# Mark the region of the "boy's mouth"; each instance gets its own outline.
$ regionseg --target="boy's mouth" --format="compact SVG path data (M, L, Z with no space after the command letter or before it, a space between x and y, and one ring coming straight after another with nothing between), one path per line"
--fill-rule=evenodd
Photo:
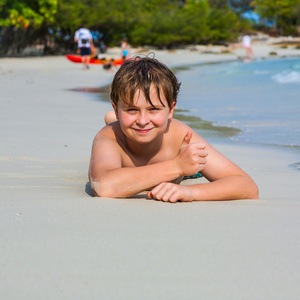
M149 132L153 129L152 128L148 129L138 129L134 128L135 131L141 134L144 134Z

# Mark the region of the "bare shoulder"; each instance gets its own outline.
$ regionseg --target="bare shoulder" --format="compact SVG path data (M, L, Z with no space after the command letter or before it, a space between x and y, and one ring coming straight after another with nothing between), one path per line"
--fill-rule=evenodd
M108 137L106 138L111 137L112 139L113 135L113 128L111 127L114 127L110 124L105 126L99 131L95 137L95 140L102 139L100 138Z
M181 143L183 139L186 135L188 131L191 131L192 133L192 137L191 142L200 142L207 143L205 140L190 127L186 124L176 119L172 119L170 123L170 131L171 135L175 137Z
M118 124L118 122L113 122L115 123L112 123L103 127L96 135L94 139L94 144L97 143L103 142L118 143L120 139L121 141L123 136L120 128Z
M189 126L182 122L176 119L171 119L169 126L169 133L172 135L177 135L175 136L179 139L182 135L185 135L188 130L192 130L191 129Z

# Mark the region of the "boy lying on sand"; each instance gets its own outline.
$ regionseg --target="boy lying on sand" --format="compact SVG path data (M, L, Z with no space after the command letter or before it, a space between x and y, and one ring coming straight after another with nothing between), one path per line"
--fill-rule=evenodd
M90 183L95 195L101 197L129 197L143 191L148 190L147 196L153 199L172 202L182 201L207 200L254 199L258 198L258 190L256 184L246 173L216 150L206 141L185 124L172 118L174 111L180 86L175 76L166 66L155 59L147 57L137 57L133 59L126 60L115 75L111 89L111 100L117 120L101 129L94 139L91 156L89 173ZM197 173L199 171L210 182L185 186L180 185L183 176L189 176Z

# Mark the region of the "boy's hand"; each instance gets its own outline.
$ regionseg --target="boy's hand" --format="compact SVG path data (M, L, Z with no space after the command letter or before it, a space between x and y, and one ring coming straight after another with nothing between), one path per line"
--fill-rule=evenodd
M162 183L157 186L147 193L147 197L166 202L171 202L173 203L179 201L189 202L194 200L193 197L191 189L190 189L186 186L181 186L176 184L170 183Z
M192 136L192 132L188 131L182 142L182 144L177 155L175 159L180 171L180 176L189 176L195 174L204 169L207 159L205 158L208 154L205 144L199 142L195 143L190 143Z

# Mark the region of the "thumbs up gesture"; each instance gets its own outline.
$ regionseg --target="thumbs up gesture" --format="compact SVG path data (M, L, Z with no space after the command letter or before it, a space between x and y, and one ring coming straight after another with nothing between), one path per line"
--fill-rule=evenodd
M206 149L206 145L200 142L190 143L192 136L192 131L188 130L188 131L183 140L180 148L175 160L178 165L180 172L181 176L189 176L195 174L204 169L205 165L207 162L206 155L207 157L208 153Z
M182 142L182 146L185 145L189 144L192 137L192 132L189 130L184 138Z

